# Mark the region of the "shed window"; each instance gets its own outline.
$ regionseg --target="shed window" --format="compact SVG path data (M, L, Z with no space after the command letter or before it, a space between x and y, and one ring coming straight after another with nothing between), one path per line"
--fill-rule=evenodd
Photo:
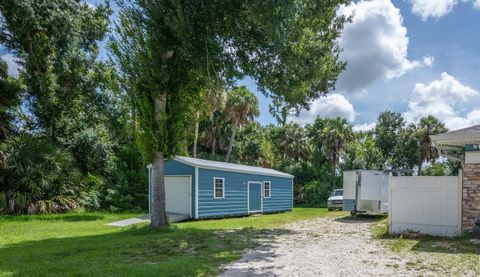
M214 177L214 198L224 198L224 182L225 182L224 178L222 178Z
M271 182L269 181L265 181L263 182L264 188L264 198L270 198L271 194L270 191L271 193Z

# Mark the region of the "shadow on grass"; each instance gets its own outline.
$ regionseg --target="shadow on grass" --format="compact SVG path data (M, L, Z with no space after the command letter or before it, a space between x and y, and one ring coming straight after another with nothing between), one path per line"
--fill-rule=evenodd
M266 254L261 259L274 259L270 248L275 247L273 240L276 236L291 232L283 229L267 230L260 230L249 228L238 230L206 230L191 228L179 228L174 226L159 231L152 229L148 226L133 226L125 229L106 234L76 237L48 239L37 241L32 241L3 245L0 252L0 274L20 276L37 275L135 275L180 276L213 275L217 274L220 265L239 259L243 250L257 246L261 240Z
M105 217L99 214L87 214L81 213L77 214L73 213L68 213L64 214L59 214L51 215L53 214L37 215L19 215L17 216L13 215L1 216L0 221L11 222L24 222L37 220L54 221L76 222L79 221L92 221L104 219Z

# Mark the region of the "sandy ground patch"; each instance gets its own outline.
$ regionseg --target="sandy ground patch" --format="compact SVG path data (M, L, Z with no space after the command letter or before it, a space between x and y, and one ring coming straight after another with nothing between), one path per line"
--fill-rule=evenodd
M298 222L285 226L288 231L278 235L273 239L266 240L258 247L243 254L241 259L225 266L222 276L363 276L382 276L386 275L395 276L429 275L424 272L417 272L411 269L407 269L407 263L412 262L408 257L398 255L382 246L379 241L372 238L370 226L376 222L369 220L356 221L326 218L319 218L314 220Z

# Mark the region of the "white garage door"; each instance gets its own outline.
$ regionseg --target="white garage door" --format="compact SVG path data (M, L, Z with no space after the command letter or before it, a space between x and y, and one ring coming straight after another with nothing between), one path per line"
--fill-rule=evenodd
M166 211L170 213L185 214L191 215L191 176L165 176L166 203Z

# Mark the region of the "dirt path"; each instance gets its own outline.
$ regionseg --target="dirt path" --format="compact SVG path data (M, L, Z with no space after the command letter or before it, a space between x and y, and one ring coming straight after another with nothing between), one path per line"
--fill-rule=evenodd
M267 240L259 247L245 253L240 260L226 266L222 276L355 276L380 276L384 275L397 276L407 276L418 275L423 273L407 270L405 264L409 261L404 257L400 257L388 250L371 237L370 226L375 223L371 221L357 221L319 218L314 220L294 223L286 226L288 231L272 240Z

